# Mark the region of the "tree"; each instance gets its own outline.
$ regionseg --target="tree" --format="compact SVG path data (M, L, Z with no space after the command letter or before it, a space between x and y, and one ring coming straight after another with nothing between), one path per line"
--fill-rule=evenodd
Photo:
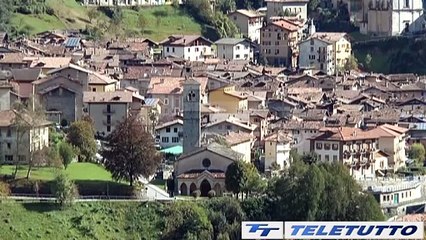
M408 154L409 158L410 158L415 160L417 164L422 165L425 160L425 148L423 144L419 143L414 143L410 148Z
M74 201L78 196L77 188L67 175L66 176L65 172L61 171L56 177L54 180L54 183L52 187L52 191L57 199L61 207L67 207L73 204Z
M92 23L93 23L92 21L98 18L100 15L99 11L94 7L91 7L88 11L87 15L89 19L89 22Z
M354 55L351 55L348 59L344 66L344 69L347 71L353 70L358 68L358 61L355 57Z
M154 174L161 162L161 156L157 151L154 145L154 141L151 134L145 131L145 128L141 120L134 116L130 116L121 123L114 130L107 138L106 146L101 155L105 158L105 167L111 172L114 179L119 180L127 180L132 187L134 181L142 177L147 178L153 174Z
M369 54L367 54L365 58L365 65L369 70L371 66L370 66L372 59L371 55Z
M75 157L75 153L73 147L69 144L66 142L62 142L59 146L59 154L61 158L63 164L65 168L65 170Z
M212 239L211 234L212 236L213 229L208 217L208 215L205 209L196 203L191 201L180 201L170 205L165 211L164 216L168 216L165 220L165 229L162 238L163 240L182 239L197 239L210 240Z
M349 174L347 168L341 164L306 164L301 162L292 165L288 175L285 175L271 183L267 199L269 202L266 207L274 210L269 212L271 220L306 221L371 221L382 220L384 216L381 211L380 207L371 194L361 192L361 188ZM361 209L367 203L369 203L367 209Z
M146 33L145 32L145 30L144 32L146 25L147 27L147 21L144 15L140 13L138 17L138 24L142 31L142 34Z
M180 7L179 0L172 0L172 7L176 9L174 10L176 10Z
M218 9L222 12L222 13L227 14L230 12L234 11L236 8L236 4L234 0L219 0L217 4Z
M36 143L46 129L45 128L48 124L43 108L34 97L31 96L26 105L19 102L15 103L14 108L14 112L15 116L13 122L14 127L16 131L16 156L18 156L15 162L15 177L16 175L18 166L23 158L27 158L28 168L26 178L29 179L32 168L35 164L34 159L35 161L34 155L36 151L41 149L42 146L38 146Z
M93 125L90 121L82 119L71 124L67 138L68 142L72 145L77 148L79 161L91 161L93 160L97 150L96 143L94 135L95 135L95 131Z
M318 154L317 154L314 152L308 152L310 153L306 153L302 155L301 160L306 163L310 164L315 163L318 161Z
M0 3L0 29L1 31L5 31L9 29L9 23L12 16L13 10L13 0L1 0Z
M314 13L315 11L318 7L320 3L320 0L310 0L308 4L308 9L310 14Z
M226 189L234 193L238 199L239 193L246 193L247 196L251 191L257 191L261 190L263 186L259 175L256 168L253 164L240 161L235 161L228 166L225 175L225 181Z

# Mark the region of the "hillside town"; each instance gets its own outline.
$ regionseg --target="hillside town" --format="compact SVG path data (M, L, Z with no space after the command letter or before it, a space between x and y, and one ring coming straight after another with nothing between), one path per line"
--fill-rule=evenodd
M67 129L75 122L87 118L93 122L95 137L100 147L125 119L135 115L141 122L145 132L149 133L157 150L163 154L160 166L152 177L167 183L170 196L191 196L197 190L202 197L208 197L212 191L219 196L230 194L226 187L225 176L229 164L240 161L255 165L261 176L266 179L285 174L294 163L296 157L312 163L340 163L365 191L373 195L386 216L397 218L412 213L424 213L426 204L425 152L426 140L426 76L413 73L385 74L368 71L357 63L352 51L352 38L347 32L322 32L313 19L308 18L308 0L266 0L266 7L257 10L239 9L228 13L227 17L235 24L241 34L241 38L223 38L213 41L201 35L187 35L177 32L160 42L141 37L130 37L92 40L79 31L57 30L42 32L32 36L10 37L8 33L0 33L0 158L4 165L27 164L34 152L48 146L52 129ZM423 2L419 0L394 0L390 1L348 1L348 10L361 34L389 37L425 31L426 23L423 13ZM39 103L47 120L33 123L26 148L18 151L17 102L30 107L35 101ZM103 1L85 0L83 4L105 6L162 5L169 1ZM423 149L423 157L413 154L418 147ZM331 7L342 4L331 0ZM97 153L95 161L102 161L102 157ZM27 116L31 123L34 116Z

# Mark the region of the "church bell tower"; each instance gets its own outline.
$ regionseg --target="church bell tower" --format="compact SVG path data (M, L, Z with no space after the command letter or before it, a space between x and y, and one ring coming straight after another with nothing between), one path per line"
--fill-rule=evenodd
M183 100L183 154L196 150L200 147L201 135L201 87L200 83L195 80L191 77L186 79L183 85L183 95L182 93Z

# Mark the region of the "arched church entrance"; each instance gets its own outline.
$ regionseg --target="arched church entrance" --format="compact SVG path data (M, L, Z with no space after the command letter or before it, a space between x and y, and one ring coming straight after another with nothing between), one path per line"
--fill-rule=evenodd
M190 188L190 193L191 195L193 191L197 190L197 188L195 184L196 183L191 183Z
M182 183L181 187L180 188L180 194L183 195L187 195L188 194L187 191L187 187L185 183Z
M211 190L211 186L209 182L205 179L201 182L200 188L201 194L201 196L208 196L208 192Z

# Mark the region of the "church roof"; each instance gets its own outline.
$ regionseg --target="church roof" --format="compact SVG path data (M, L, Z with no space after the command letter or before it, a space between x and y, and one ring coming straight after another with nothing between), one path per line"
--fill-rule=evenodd
M181 160L204 151L209 151L216 154L234 161L237 161L243 158L243 154L237 152L228 147L215 142L214 142L207 145L197 149L191 152L183 154L179 159L180 160Z

